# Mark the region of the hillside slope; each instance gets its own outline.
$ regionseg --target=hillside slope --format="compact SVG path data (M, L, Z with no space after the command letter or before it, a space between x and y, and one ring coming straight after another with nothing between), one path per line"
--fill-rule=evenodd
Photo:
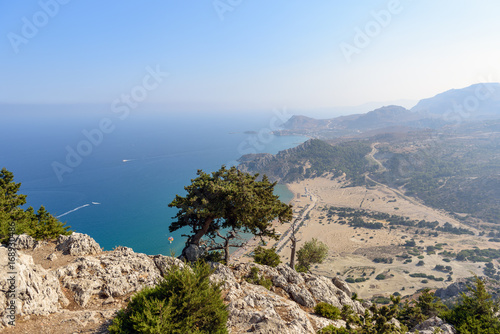
M294 148L282 151L275 155L267 154L251 154L242 156L239 160L240 164L238 168L247 172L265 174L273 181L277 181L285 183L300 180L307 178L320 176L326 173L330 173L334 176L339 176L344 174L355 184L363 183L364 181L362 174L369 168L369 164L365 157L371 150L370 146L363 142L347 142L336 145L331 145L323 141L316 139L312 139Z

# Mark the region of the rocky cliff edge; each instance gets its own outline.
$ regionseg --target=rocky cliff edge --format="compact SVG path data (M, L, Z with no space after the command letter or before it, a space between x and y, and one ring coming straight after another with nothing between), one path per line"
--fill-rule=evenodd
M17 255L12 268L7 261L0 262L0 326L2 333L107 333L107 327L117 311L126 306L132 295L146 286L153 286L174 266L185 266L179 259L160 255L152 256L133 252L132 248L118 247L111 251L105 251L88 235L74 233L51 242L37 242L27 235L18 236L16 243ZM296 272L287 266L281 265L275 268L253 264L240 264L234 267L215 264L211 280L222 283L224 301L228 305L229 317L227 325L230 333L315 333L319 329L331 324L339 327L346 324L342 321L332 321L313 314L313 308L319 302L327 302L340 308L344 305L349 305L358 313L363 314L366 306L350 298L351 292L348 285L339 279ZM250 273L252 267L259 267L259 273L273 283L269 290L262 286L249 283L245 279ZM12 311L9 290L16 295L15 303L16 327L9 326ZM1 246L0 259L9 259L9 249ZM13 275L16 280L9 280ZM15 287L8 283L15 282Z

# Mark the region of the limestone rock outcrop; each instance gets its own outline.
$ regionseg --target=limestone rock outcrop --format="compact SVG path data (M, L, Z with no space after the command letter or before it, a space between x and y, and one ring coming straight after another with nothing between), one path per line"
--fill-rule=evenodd
M331 280L325 277L298 273L287 266L281 265L275 268L253 264L239 264L234 270L222 265L218 265L211 279L224 283L223 288L226 293L225 300L228 304L229 315L228 328L234 333L314 333L319 329L331 324L338 327L346 325L344 321L332 321L313 314L313 308L319 302L323 301L336 304L340 307L350 304L357 313L364 313L364 307L358 302L352 301L345 292L337 288ZM246 280L250 273L252 267L257 267L260 275L272 281L272 286L270 290L260 285L250 284Z
M0 313L2 316L3 325L7 324L6 312L7 302L13 299L11 296L15 296L15 307L17 315L46 315L56 312L63 307L70 303L63 293L59 282L54 275L40 266L35 264L31 256L20 253L13 262L13 268L7 261L0 264ZM8 249L5 247L0 247L0 259L8 259Z
M73 326L84 326L95 323L109 322L117 310L125 306L129 297L146 286L153 286L175 266L183 267L184 263L178 259L161 255L151 256L134 252L131 248L118 247L111 251L102 251L99 245L89 236L77 232L69 236L61 236L57 241L37 250L36 242L28 237L21 237L19 245L20 249L28 249L34 257L40 251L40 259L49 269L56 264L55 268L48 270L35 263L32 256L19 251L16 260L18 306L17 314L21 316L56 314L50 315L56 319L76 319L67 323ZM274 268L253 264L240 264L233 268L213 263L214 272L210 280L222 283L224 299L229 310L228 327L231 333L315 333L319 329L331 324L338 327L346 324L342 321L334 321L314 315L313 308L319 302L327 302L340 308L344 305L350 305L354 311L361 314L365 309L359 302L351 300L349 287L342 280L296 272L284 264ZM0 278L0 316L5 319L7 302L6 294L9 289L7 282L8 268L2 263ZM247 281L253 267L257 267L260 278L266 278L271 285L269 290L263 286ZM8 249L0 246L0 258L7 258ZM5 320L0 326L6 325Z
M26 234L22 234L20 235L13 235L13 243L10 245L14 248L18 250L28 250L35 249L47 243L44 241L38 241L36 240L32 237Z
M101 253L102 250L98 243L92 238L90 236L80 233L75 232L70 235L66 236L62 234L57 240L57 245L56 249L62 251L63 254L75 255L78 256L98 254Z
M342 280L337 277L334 277L332 280L333 284L338 288L346 293L348 297L352 297L352 292L349 286L346 282Z
M441 288L436 290L435 292L435 296L436 296L443 300L453 298L460 296L461 293L469 291L468 290L467 285L469 284L466 279L461 278L456 281L445 288Z
M435 333L448 334L455 334L457 333L453 326L445 322L439 317L435 316L426 320L420 324L415 327L412 333L416 333L418 331L419 334L431 334Z
M189 245L183 249L182 254L180 258L189 262L195 262L203 255L203 251L202 248L194 244Z
M162 255L157 255L153 257L153 260L156 266L159 270L162 277L166 275L171 269L171 268L175 266L176 267L183 268L185 264L180 260L176 258Z
M79 257L72 263L54 271L55 276L61 281L63 287L67 288L73 292L75 301L78 305L85 307L92 298L103 298L123 296L131 292L137 291L146 286L152 286L159 281L161 277L161 273L152 258L144 254L133 252L132 248L122 247L117 247L113 252L106 252L96 256Z

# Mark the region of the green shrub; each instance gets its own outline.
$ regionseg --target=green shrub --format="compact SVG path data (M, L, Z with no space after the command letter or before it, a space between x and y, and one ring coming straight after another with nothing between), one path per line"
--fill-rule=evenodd
M377 280L382 280L386 279L386 276L383 274L379 274L374 278Z
M372 302L378 304L382 304L387 305L385 304L390 304L391 300L391 299L386 297L380 296L378 297L376 297L372 298Z
M336 328L332 324L318 331L319 334L400 334L408 332L408 327L401 322L401 326L396 327L394 323L388 323L391 318L398 318L398 314L400 310L404 312L404 320L413 315L416 310L407 304L402 308L400 304L401 298L392 296L391 298L379 297L373 299L374 302L388 304L380 307L374 304L368 309L366 309L363 316L356 314L350 306L344 305L341 312L341 316L342 320L346 321L346 328ZM418 312L422 313L419 307ZM392 301L393 304L388 306Z
M429 279L436 281L444 281L444 278L442 277L437 277L433 275L428 275L424 273L413 273L408 276L416 278L414 277ZM425 283L427 283L426 281Z
M419 256L420 254L420 252L416 249L409 249L408 248L407 253L414 256Z
M414 247L416 246L416 242L412 239L413 240L407 240L404 245L406 247Z
M363 277L357 278L356 279L352 277L349 277L344 280L348 283L360 283L364 282L369 279Z
M332 320L336 320L340 319L340 310L336 307L332 305L325 302L320 302L315 306L314 311L317 314L324 317Z
M448 251L445 250L445 251L439 253L439 255L444 256L442 257L452 258L450 257L454 257L458 254Z
M276 252L276 248L266 249L260 246L258 246L254 251L254 262L263 265L272 266L270 267L275 267L281 263L280 257Z
M295 270L300 273L306 273L308 272L308 268L300 264L298 264L295 266Z
M197 262L192 268L186 265L183 269L173 268L158 285L152 288L147 287L135 295L125 309L120 310L108 329L113 334L138 333L157 334L164 333L168 334L178 333L209 334L213 333L222 334L227 334L226 324L228 313L221 297L220 286L213 284L209 281L210 269L208 265L202 262Z
M379 258L375 258L374 257L373 262L377 263L381 263L392 264L393 262L393 258L385 258L381 257Z
M342 320L346 321L347 328L350 328L352 324L359 325L363 324L362 323L360 317L354 312L353 308L349 305L343 305L342 310L341 308L340 316Z
M489 249L478 249L476 246L474 249L464 250L460 251L456 256L456 260L460 261L483 262L489 262L493 259L500 259L500 250L488 248Z
M270 279L262 277L259 274L259 268L257 267L252 267L249 275L246 279L246 281L252 284L255 284L263 286L267 289L269 290L270 289L272 285L272 281Z
M307 272L310 268L312 264L321 263L327 257L328 253L328 249L327 245L320 241L314 238L312 240L305 242L303 246L297 252L297 266L296 270L302 272Z
M225 264L224 253L224 252L215 250L217 251L213 251L209 252L200 258L204 261L213 262L215 262Z
M333 325L330 325L318 331L318 334L348 334L355 333L354 331L346 329L347 328L343 327L338 328Z

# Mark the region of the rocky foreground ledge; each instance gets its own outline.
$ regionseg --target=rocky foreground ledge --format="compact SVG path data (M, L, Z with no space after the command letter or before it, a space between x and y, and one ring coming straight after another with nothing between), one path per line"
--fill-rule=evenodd
M60 236L55 242L39 242L26 235L19 236L14 246L17 250L18 255L15 261L16 327L9 326L9 281L11 269L6 261L0 262L0 333L107 333L107 327L117 311L126 306L132 295L146 286L153 286L174 266L185 266L179 259L160 255L152 256L133 252L132 248L118 247L111 251L104 251L89 235L74 233L69 236ZM340 279L302 273L298 273L287 266L283 265L273 268L256 264L240 264L233 268L215 263L211 280L223 283L223 295L229 311L228 328L230 333L277 333L282 334L315 333L319 329L331 324L339 327L346 324L342 321L332 321L313 314L313 308L319 302L324 301L340 308L344 305L349 305L361 315L369 305L352 300L350 287ZM252 267L259 267L259 273L272 281L271 289L248 283L245 279ZM453 333L436 319L425 328L420 328L420 333L433 332L435 327L442 327L444 333ZM8 248L1 246L0 259L8 259Z

